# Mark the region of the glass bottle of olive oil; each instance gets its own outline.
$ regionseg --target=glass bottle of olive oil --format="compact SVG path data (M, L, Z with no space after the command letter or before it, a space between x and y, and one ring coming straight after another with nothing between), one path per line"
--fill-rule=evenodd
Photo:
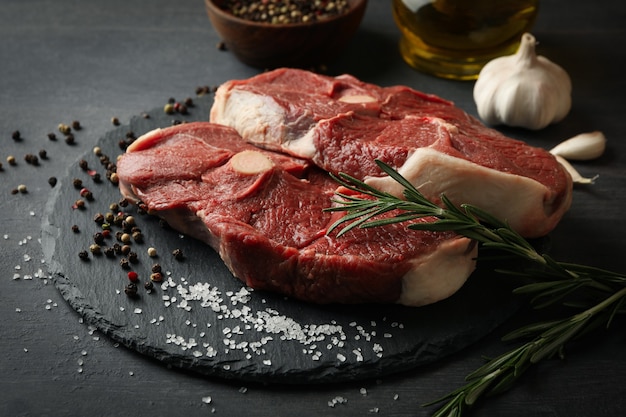
M401 31L400 52L405 61L414 68L444 78L467 80L475 79L483 66L489 61L499 56L512 54L516 52L523 33L529 31L534 23L538 10L538 0L392 0L394 20Z

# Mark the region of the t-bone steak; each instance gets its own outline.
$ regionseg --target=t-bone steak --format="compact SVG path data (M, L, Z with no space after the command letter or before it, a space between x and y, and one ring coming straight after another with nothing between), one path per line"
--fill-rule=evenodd
M323 211L331 206L338 186L327 173L306 160L258 148L244 141L234 128L206 122L195 122L154 130L138 138L117 161L117 170L121 191L126 197L146 204L150 213L161 216L174 228L206 243L215 249L233 274L252 288L272 291L315 303L398 303L414 306L429 304L448 297L461 287L475 267L476 245L471 240L454 234L406 230L407 223L368 229L354 229L338 238L335 233L326 233L340 214Z
M217 91L210 118L211 122L231 126L247 141L260 147L282 152L311 161L322 169L334 173L343 172L362 179L379 189L400 195L401 187L378 168L374 159L380 159L395 168L425 195L437 203L442 193L455 203L469 203L488 210L528 238L543 236L553 229L571 204L572 184L570 176L549 152L509 138L490 128L451 103L435 96L422 93L405 86L381 87L363 82L349 75L331 77L294 69L279 69L244 80L235 80L224 83Z

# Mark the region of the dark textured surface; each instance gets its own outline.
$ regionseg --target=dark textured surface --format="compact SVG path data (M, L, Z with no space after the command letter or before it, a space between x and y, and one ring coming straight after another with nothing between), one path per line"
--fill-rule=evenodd
M312 386L274 385L233 381L172 369L120 345L89 324L66 302L49 277L52 270L39 243L46 204L54 192L46 181L51 175L64 179L77 160L113 129L110 119L115 115L126 125L131 117L164 104L169 97L193 96L195 87L258 73L215 47L218 39L210 27L201 1L170 2L162 1L8 1L0 9L0 160L3 164L0 233L0 347L0 415L205 415L288 416L351 415L427 416L432 409L419 406L459 386L466 375L482 363L482 357L495 355L511 347L498 340L508 330L537 317L523 310L476 344L434 363L381 378ZM574 205L550 238L550 252L556 259L586 263L624 271L625 232L626 144L623 140L623 94L626 84L623 72L626 9L623 2L609 0L599 3L558 1L544 2L534 32L540 43L537 50L568 70L574 84L572 113L562 122L537 133L503 128L506 133L545 147L584 131L603 130L610 142L606 154L600 160L576 164L585 175L601 174L595 186L575 189ZM619 319L609 333L600 332L568 348L565 361L551 360L530 371L513 390L478 406L474 416L614 416L623 414L626 404L623 394L626 371L624 319ZM396 50L397 34L387 1L370 1L363 24L345 55L328 69L331 74L347 72L367 81L384 85L405 84L452 100L473 114L472 83L447 82L414 72L403 63ZM85 127L77 133L75 146L49 141L45 134L77 118ZM36 167L24 163L24 154L45 149L49 156ZM19 183L27 186L28 194L10 194ZM19 164L11 168L6 162L7 155L15 155ZM24 140L14 143L10 133L19 129ZM347 400L329 408L328 402L338 398Z
M129 256L90 255L88 260L78 261L78 252L90 250L94 234L103 228L93 220L95 215L112 212L108 207L121 199L118 188L108 181L95 182L92 178L93 170L105 178L105 169L97 156L90 150L79 159L88 163L87 171L76 161L65 177L60 179L44 214L42 248L56 285L70 305L92 325L121 344L171 366L239 381L312 384L376 378L424 365L451 354L473 343L510 317L520 305L520 299L511 295L513 284L488 271L478 271L462 290L446 301L418 309L396 306L318 306L287 299L279 295L252 292L244 297L237 297L244 286L232 276L216 253L204 244L166 228L154 217L138 213L135 207L119 208L134 217L144 239L140 242L130 241L129 246L139 259L128 267L139 274L137 297L128 298L123 289L128 284L127 271L120 266L120 260ZM114 161L121 152L119 143L130 132L136 136L153 129L171 124L171 117L158 108L148 113L149 117L136 116L126 125L109 131L96 144L104 155ZM188 115L177 115L179 121L204 120L212 103L211 95L196 100ZM162 266L165 283L154 285L150 292L142 288L156 262ZM72 208L82 188L88 188L95 197L81 210ZM103 250L121 241L112 236L100 245ZM184 253L184 261L177 261L171 253L178 249ZM201 284L204 290L192 298L187 295ZM150 258L146 250L151 247L157 249L158 257ZM120 226L112 225L112 234L122 231ZM76 188L74 182L81 179L82 187ZM71 229L78 225L78 234ZM204 291L209 285L212 292Z

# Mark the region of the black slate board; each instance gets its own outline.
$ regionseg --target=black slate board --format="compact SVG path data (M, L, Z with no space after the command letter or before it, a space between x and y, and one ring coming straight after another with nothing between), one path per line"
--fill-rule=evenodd
M139 213L132 206L124 210L134 214L144 236L144 243L131 243L132 250L138 254L138 262L131 265L141 278L137 299L126 296L123 289L128 282L127 273L120 265L121 256L111 258L89 254L89 261L79 259L78 252L90 249L94 233L102 229L94 220L95 213L107 213L110 204L121 200L118 188L105 178L105 170L98 157L90 150L81 158L103 178L99 183L76 162L59 182L48 204L43 223L42 245L56 285L69 304L91 324L114 340L140 353L161 361L166 365L230 379L282 383L321 383L373 378L418 367L459 351L489 333L517 310L518 304L511 294L512 284L507 278L485 271L476 271L463 289L449 299L431 306L414 308L393 305L327 306L311 305L276 295L249 290L233 277L215 252L203 244L163 226L155 217ZM160 108L132 119L129 125L119 127L107 133L97 144L112 161L123 152L118 144L131 132L137 136L157 127L169 126L174 121L207 120L213 96L207 95L196 99L188 115L168 115ZM145 290L142 284L149 276L152 265L157 262L162 266L166 280L151 291ZM71 207L81 195L72 183L76 177L95 195L83 210ZM171 252L180 248L185 256L183 261L175 260ZM149 247L157 248L158 258L150 258L147 253ZM80 232L72 232L72 225L78 225ZM113 238L106 241L109 247L115 242Z

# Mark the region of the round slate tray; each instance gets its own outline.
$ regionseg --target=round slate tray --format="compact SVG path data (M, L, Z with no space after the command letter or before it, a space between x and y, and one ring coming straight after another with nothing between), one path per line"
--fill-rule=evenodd
M215 252L207 246L166 227L154 217L137 212L134 206L123 210L133 213L144 236L143 243L132 242L130 246L139 259L130 266L141 278L137 297L128 297L124 291L128 271L120 266L121 255L110 257L89 253L93 235L102 229L94 220L96 213L108 213L110 204L120 201L119 188L105 178L105 170L98 156L89 150L82 158L88 165L87 171L77 162L59 182L46 210L43 223L42 245L56 285L69 304L91 324L117 342L170 366L191 370L203 374L239 380L284 383L320 383L372 378L406 370L431 362L462 349L490 332L514 313L519 306L511 294L512 282L488 271L476 271L465 286L455 296L431 306L414 308L393 305L321 306L308 304L280 296L247 289L233 277ZM197 98L188 115L166 115L162 108L133 118L129 124L108 132L97 144L112 161L123 152L118 144L130 132L138 136L152 129L171 125L173 120L207 120L212 96ZM82 210L72 207L81 194L73 182L78 178L95 196ZM165 280L148 292L143 286L156 262L162 266ZM185 259L177 261L171 253L176 249L182 250ZM157 250L157 258L147 256L150 246ZM89 260L81 260L77 254L88 250ZM103 247L112 246L117 239L108 238ZM93 170L101 175L102 181L94 181ZM113 226L113 235L120 228ZM80 232L71 230L75 224Z

